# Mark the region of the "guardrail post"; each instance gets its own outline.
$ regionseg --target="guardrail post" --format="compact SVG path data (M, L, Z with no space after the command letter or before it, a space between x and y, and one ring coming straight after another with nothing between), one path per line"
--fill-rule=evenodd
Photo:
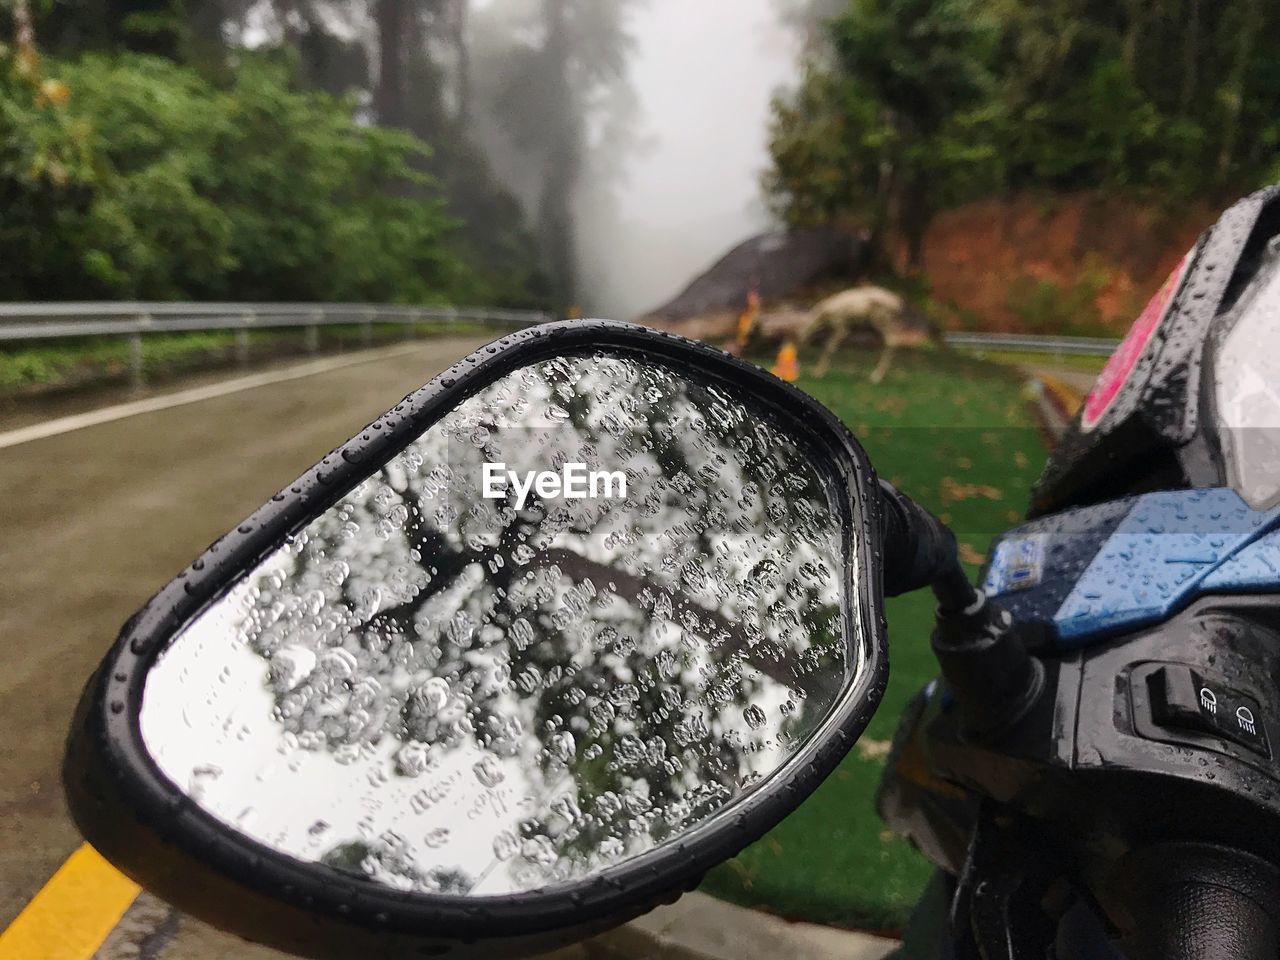
M131 387L135 390L141 390L145 385L143 339L141 331L136 330L129 336L129 349L128 364Z
M372 342L372 331L374 312L371 311L366 314L362 327L362 343L363 347L368 348Z
M414 340L417 338L418 328L422 318L422 310L414 310L406 323L407 335L407 339Z
M313 322L306 327L305 347L308 353L315 354L319 348L319 341L318 324L323 317L318 311L312 314Z
M250 342L250 334L248 326L254 323L256 315L248 314L244 320L245 326L236 330L235 340L236 358L239 367L246 368L249 364Z

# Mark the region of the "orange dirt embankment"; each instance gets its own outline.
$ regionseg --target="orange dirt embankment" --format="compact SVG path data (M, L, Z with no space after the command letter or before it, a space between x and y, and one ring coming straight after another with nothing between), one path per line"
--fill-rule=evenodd
M933 299L943 308L948 326L1002 331L1122 334L1201 232L1213 223L1222 208L1206 202L1169 213L1156 206L1094 192L1063 195L1025 194L974 203L940 213L929 227L924 248L924 271ZM1067 330L1058 329L1064 316L1080 318Z

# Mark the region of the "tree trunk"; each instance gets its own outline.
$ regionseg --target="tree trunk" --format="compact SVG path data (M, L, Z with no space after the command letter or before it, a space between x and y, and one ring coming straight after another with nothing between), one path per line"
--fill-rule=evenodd
M548 125L552 133L550 147L546 154L539 211L539 231L557 305L562 308L574 307L576 294L576 259L575 226L572 207L581 162L581 138L579 106L567 74L570 49L567 18L567 0L545 0L546 35L542 56L548 82Z
M923 267L923 255L925 236L930 217L931 205L925 176L916 170L906 181L906 188L900 203L900 222L902 231L907 244L907 265L909 272L918 273Z
M539 224L545 258L553 286L553 294L558 308L567 309L576 306L576 232L572 208L572 202L576 178L576 160L571 144L561 144L548 154L548 166L540 200Z
M1123 39L1123 60L1132 75L1136 75L1137 69L1137 63L1138 43L1144 23L1144 4L1148 0L1126 0L1127 24Z
M1185 117L1190 115L1195 98L1198 77L1201 19L1201 0L1190 0L1190 8L1185 29L1183 59L1183 81L1180 99L1180 112Z
M457 117L464 128L469 124L471 113L472 87L471 78L471 63L467 33L468 9L469 0L454 0L451 21L452 42L455 50L457 75Z
M34 27L28 0L12 0L12 14L15 32L15 44L21 52L32 55L35 51L35 36Z
M379 73L374 102L374 106L378 121L382 126L405 127L406 120L403 47L408 21L408 0L378 0L375 11L378 32L379 50Z
M888 248L886 241L889 226L893 218L897 180L897 164L892 151L886 150L881 153L878 165L875 200L871 211L868 235L868 246L873 258L884 256ZM893 129L895 125L893 112L887 109L882 112L881 120L887 128Z
M1218 160L1218 173L1221 178L1227 175L1234 160L1244 102L1246 81L1253 54L1255 36L1260 28L1258 0L1242 0L1241 24L1237 34L1238 39L1235 56L1227 83L1227 95L1223 113L1223 130L1221 148Z

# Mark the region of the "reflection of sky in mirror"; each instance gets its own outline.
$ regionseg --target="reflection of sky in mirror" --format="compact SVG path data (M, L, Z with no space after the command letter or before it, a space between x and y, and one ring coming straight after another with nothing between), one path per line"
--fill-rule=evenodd
M207 811L278 851L363 874L397 888L485 895L544 887L628 859L694 826L774 773L821 723L858 669L861 643L843 635L839 520L805 451L719 386L695 384L652 362L602 354L551 360L512 373L465 402L278 551L174 640L147 679L142 716L143 737L162 769ZM627 476L626 495L574 498L533 493L519 510L516 496L482 497L483 464L502 463L519 475L575 464Z

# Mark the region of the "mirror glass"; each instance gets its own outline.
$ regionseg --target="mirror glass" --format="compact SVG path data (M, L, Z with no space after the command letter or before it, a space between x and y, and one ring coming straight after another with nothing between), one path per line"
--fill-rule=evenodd
M543 888L617 865L689 830L769 780L825 721L864 667L864 630L843 594L845 561L834 483L814 466L819 461L744 396L636 355L596 352L541 361L504 376L464 402L277 551L189 624L158 658L145 683L140 731L162 772L206 811L259 842L303 861L318 861L401 890L482 896Z

